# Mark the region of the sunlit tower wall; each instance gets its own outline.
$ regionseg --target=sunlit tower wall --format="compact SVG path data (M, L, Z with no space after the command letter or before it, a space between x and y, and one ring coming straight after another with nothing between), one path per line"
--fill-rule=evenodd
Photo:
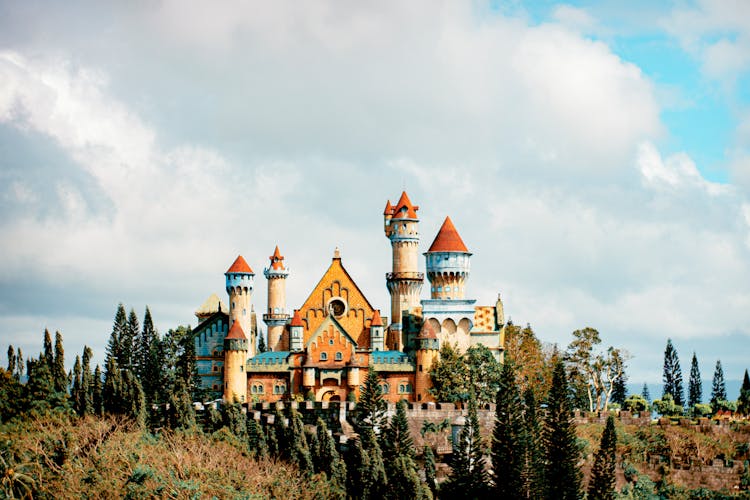
M270 259L270 266L264 269L264 275L267 279L268 289L268 306L267 311L263 316L263 320L267 326L268 340L267 344L270 351L289 351L289 340L285 332L285 327L289 320L289 315L286 310L286 280L289 274L289 270L283 264L284 257L280 254L278 245Z

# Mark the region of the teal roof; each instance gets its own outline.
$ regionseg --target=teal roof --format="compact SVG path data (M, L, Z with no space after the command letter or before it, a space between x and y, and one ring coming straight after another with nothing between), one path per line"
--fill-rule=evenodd
M389 351L373 351L371 355L372 357L372 362L375 364L381 364L404 363L409 362L409 357L404 353L400 351L394 350Z
M290 351L269 351L267 352L259 353L248 361L250 364L257 365L261 365L282 364L286 362L286 360L290 354Z

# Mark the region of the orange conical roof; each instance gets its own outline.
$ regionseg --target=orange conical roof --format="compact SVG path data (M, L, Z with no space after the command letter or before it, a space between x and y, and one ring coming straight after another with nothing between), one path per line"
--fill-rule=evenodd
M384 215L392 215L393 209L392 204L391 206L390 200L387 200L387 203L384 210Z
M446 218L438 233L428 251L429 252L461 252L468 253L468 250L457 231L449 216Z
M237 339L248 340L244 332L244 331L240 325L239 321L234 321L225 339Z
M275 270L283 270L285 269L283 264L284 256L281 255L278 246L276 246L273 255L269 257L271 261L271 268Z
M424 323L418 338L435 339L437 338L436 332L429 321Z
M299 310L295 310L294 313L293 317L290 323L289 322L289 326L296 327L304 327L304 324L302 320L300 315Z
M417 219L416 211L420 208L412 204L406 192L404 191L401 196L399 200L393 210L393 214L394 218L404 218Z
M245 260L240 254L234 262L226 272L225 274L230 273L254 273L250 267Z
M371 327L376 327L383 326L382 319L380 315L379 310L375 309L374 312L371 322Z

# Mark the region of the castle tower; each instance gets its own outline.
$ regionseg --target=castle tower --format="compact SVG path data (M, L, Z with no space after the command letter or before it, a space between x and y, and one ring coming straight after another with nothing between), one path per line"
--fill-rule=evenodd
M295 310L292 320L289 324L290 346L290 351L302 351L303 347L303 332L304 324L300 315L299 310Z
M255 327L253 329L252 318L251 297L253 289L254 279L254 273L243 257L240 254L225 274L226 278L226 290L229 295L229 324L230 328L238 321L246 338L249 342L246 356L251 357L255 356L257 343Z
M415 376L415 392L418 402L435 401L429 391L432 386L431 378L429 373L433 365L439 358L439 341L435 332L429 322L425 322L419 335L416 339L416 358L417 370Z
M391 242L392 250L392 272L386 274L387 285L391 298L391 332L395 333L396 340L391 347L399 350L403 350L402 325L402 312L408 312L411 308L419 306L419 297L424 278L423 273L418 272L418 247L419 239L418 226L419 220L416 213L419 207L412 204L404 191L394 207L388 200L384 213L384 225L385 233Z
M266 314L263 315L263 321L267 324L268 340L268 348L272 351L285 351L289 350L289 343L288 339L284 334L285 326L290 318L285 309L286 303L286 279L289 274L289 270L285 268L283 263L284 257L280 254L278 246L276 246L274 253L270 258L270 266L264 269L264 275L268 282L268 308Z
M374 312L371 322L370 329L370 347L372 351L384 351L384 330L382 320L377 308Z
M224 390L223 397L224 401L230 403L236 400L240 402L246 402L247 384L247 376L245 370L245 365L248 355L249 341L242 328L240 321L234 321L227 335L224 340Z
M464 299L464 288L470 273L470 259L471 255L457 231L450 218L447 216L429 250L425 253L427 276L431 286L431 298L446 300Z

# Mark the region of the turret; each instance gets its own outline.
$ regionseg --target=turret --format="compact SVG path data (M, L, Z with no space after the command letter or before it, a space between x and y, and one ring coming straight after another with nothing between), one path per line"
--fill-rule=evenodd
M433 401L434 399L429 392L432 385L430 374L433 364L439 359L439 341L434 330L429 322L425 322L419 335L416 339L416 358L417 370L415 376L415 392L417 401Z
M447 216L429 250L425 253L427 276L431 286L431 298L449 300L464 298L465 285L470 273L470 259L471 255L457 231L450 218Z
M289 316L286 311L286 279L289 274L289 270L285 268L283 262L284 258L280 253L277 245L274 252L270 259L270 263L269 267L264 269L264 274L268 283L268 307L267 311L263 316L263 321L267 324L268 338L268 348L272 351L285 351L289 349L289 340L284 334L285 326L289 320Z
M384 329L381 317L378 310L375 310L371 321L370 330L370 346L373 351L380 351L385 350L384 345Z
M226 278L226 290L229 296L229 324L230 328L238 321L249 342L247 353L249 357L253 357L256 353L256 332L252 324L252 316L251 299L254 282L254 273L243 257L240 254L225 274Z
M234 401L245 402L247 390L247 376L245 370L245 364L248 357L249 341L243 330L239 321L235 321L232 325L227 335L224 339L224 389L223 400L230 403Z
M403 339L401 334L402 324L402 314L419 305L419 297L424 277L423 273L418 272L418 247L419 239L418 226L419 220L417 216L418 206L413 205L404 191L395 206L391 206L390 201L387 202L384 217L385 234L389 238L392 248L392 271L386 274L387 285L391 298L391 331L395 333L395 345L389 346L399 350L403 349Z
M292 320L289 324L290 344L290 351L301 351L303 348L303 332L304 324L300 315L299 310L295 310Z

